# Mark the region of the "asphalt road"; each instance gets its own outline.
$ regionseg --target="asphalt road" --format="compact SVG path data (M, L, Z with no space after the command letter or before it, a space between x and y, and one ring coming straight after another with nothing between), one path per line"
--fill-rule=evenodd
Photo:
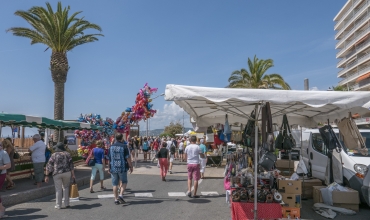
M149 164L142 164L136 170L136 174L130 174L128 178L129 179L128 188L124 196L129 206L115 205L112 196L112 188L110 179L103 181L108 190L102 191L98 190L101 184L94 184L95 193L90 193L88 186L80 187L79 190L80 197L79 201L71 202L71 209L65 209L57 210L54 208L55 204L55 195L50 196L30 202L24 203L7 208L6 214L10 217L6 219L68 219L130 219L151 220L156 219L171 220L175 219L188 220L231 220L230 209L225 202L225 196L222 178L212 177L202 180L199 186L198 194L205 193L212 193L212 196L201 196L201 198L193 199L186 196L170 196L169 193L175 193L184 195L187 190L187 186L186 165L180 165L174 166L175 174L167 176L167 182L162 182L159 174L159 170L155 165ZM324 220L325 219L314 212L312 208L313 204L313 199L302 201L302 206L301 213L302 219ZM370 219L370 208L365 205L360 205L360 212L353 216L337 215L336 220L345 220L352 219L361 220ZM206 168L209 175L218 173L222 169L210 168ZM139 197L144 195L153 197ZM100 198L106 196L111 198Z
M76 219L139 219L143 220L164 219L215 219L230 219L230 210L225 202L225 196L223 192L223 179L206 179L201 182L199 188L199 192L218 192L220 195L212 196L206 196L196 199L186 197L174 197L167 194L171 192L185 193L187 189L187 179L183 176L173 176L169 175L166 182L162 182L159 175L139 175L131 174L129 177L129 182L127 191L124 196L126 201L130 203L128 206L114 205L114 198L98 198L98 195L107 195L112 194L111 179L105 180L106 191L97 191L100 187L97 183L95 187L96 192L91 194L88 188L79 188L80 200L71 203L71 209L65 209L57 210L54 208L55 204L55 195L46 197L41 199L7 208L6 214L9 216L7 219ZM138 197L134 195L138 193L151 193L152 197Z

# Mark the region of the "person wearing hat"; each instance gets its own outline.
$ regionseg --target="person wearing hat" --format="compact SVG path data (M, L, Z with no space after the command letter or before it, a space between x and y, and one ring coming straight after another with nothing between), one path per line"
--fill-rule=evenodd
M56 204L55 209L61 209L62 205L63 191L64 193L64 200L65 208L70 208L69 199L69 192L70 182L71 178L75 180L74 170L74 166L73 161L71 155L67 152L63 143L59 142L56 146L54 146L55 153L52 154L46 166L46 171L45 182L48 183L50 178L48 176L51 171L53 174L53 178L55 187L56 195Z

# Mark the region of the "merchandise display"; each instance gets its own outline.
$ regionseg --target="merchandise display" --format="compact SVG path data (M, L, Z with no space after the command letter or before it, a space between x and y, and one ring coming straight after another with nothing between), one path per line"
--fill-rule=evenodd
M131 107L127 107L125 111L117 118L113 125L113 129L120 133L124 133L128 135L131 125L136 124L142 120L146 120L154 116L157 111L153 109L153 106L151 96L153 93L157 92L158 88L152 88L146 83L142 89L140 89L136 96L135 105Z

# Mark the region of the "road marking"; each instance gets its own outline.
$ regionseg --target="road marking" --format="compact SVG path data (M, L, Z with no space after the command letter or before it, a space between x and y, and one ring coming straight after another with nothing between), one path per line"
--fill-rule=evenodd
M203 182L203 179L200 179L198 182L198 187L199 189L199 185ZM191 192L194 191L194 184L191 188ZM190 191L186 191L186 194L190 193L188 192Z
M96 196L100 199L109 198L114 198L114 194L106 194L104 195L100 195Z
M152 193L135 193L135 197L153 197Z
M185 196L187 195L183 192L168 192L168 196L173 197L180 197Z
M201 192L201 195L204 196L218 196L219 195L218 192Z
M79 202L80 201L79 198L70 198L69 200L70 204L72 202ZM62 202L64 202L64 198L63 197Z

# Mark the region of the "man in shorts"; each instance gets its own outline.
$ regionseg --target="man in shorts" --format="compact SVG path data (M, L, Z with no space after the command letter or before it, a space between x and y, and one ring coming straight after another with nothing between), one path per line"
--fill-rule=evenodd
M184 158L183 159L184 149L184 141L183 138L179 144L179 154L180 162L183 162Z
M127 171L129 170L131 175L133 171L133 167L131 161L130 154L126 143L124 143L123 134L118 133L115 137L116 137L116 141L109 149L108 155L109 167L108 171L111 175L114 196L116 205L122 204L126 205L127 203L123 198L123 194L126 188L128 180L127 179ZM120 195L118 195L118 185L120 189Z
M169 170L170 174L172 174L172 170L174 158L176 150L176 147L172 141L172 146L171 144L169 152L170 156L170 161Z
M188 179L188 190L187 195L191 198L200 198L198 197L200 196L196 195L198 186L198 182L200 178L200 164L199 158L204 158L205 156L201 151L200 147L196 144L197 139L196 136L191 136L190 139L190 145L187 145L185 149L185 154L187 159ZM194 192L193 197L191 193L192 181L194 178Z
M46 146L42 140L41 141L41 137L39 134L35 134L32 138L34 142L34 145L29 148L29 152L31 153L32 163L33 161L33 167L36 184L38 188L41 187L42 182L44 178L44 165L46 160L45 155Z

